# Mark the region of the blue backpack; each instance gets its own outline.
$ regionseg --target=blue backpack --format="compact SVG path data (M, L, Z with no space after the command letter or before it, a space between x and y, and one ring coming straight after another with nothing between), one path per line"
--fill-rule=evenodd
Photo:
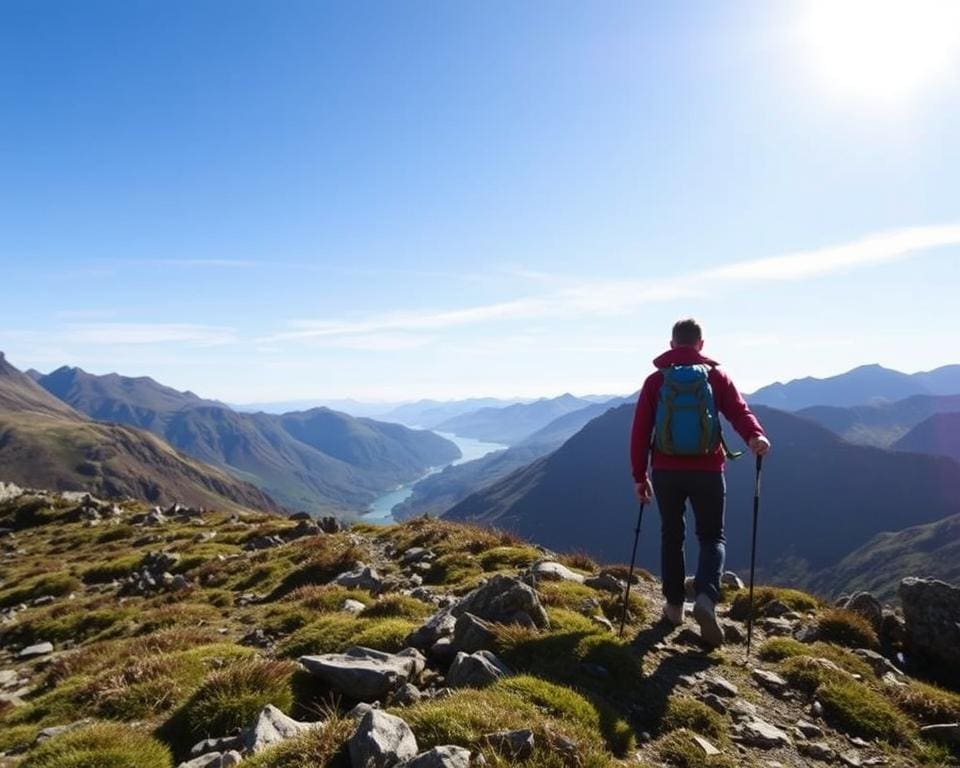
M722 443L721 429L716 406L709 380L710 365L679 365L661 369L663 380L656 409L654 447L661 454L677 456L703 456L713 454Z

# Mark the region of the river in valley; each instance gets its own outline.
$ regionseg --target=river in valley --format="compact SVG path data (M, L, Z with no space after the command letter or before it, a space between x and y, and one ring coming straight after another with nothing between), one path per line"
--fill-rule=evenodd
M374 501L362 517L363 522L378 524L391 524L395 522L392 513L394 506L406 500L412 494L414 485L424 478L441 471L448 465L442 465L431 469L422 476L411 482L386 493ZM509 446L459 436L449 433L435 432L439 435L456 444L462 453L462 457L450 463L456 465L480 458L495 451L506 449Z

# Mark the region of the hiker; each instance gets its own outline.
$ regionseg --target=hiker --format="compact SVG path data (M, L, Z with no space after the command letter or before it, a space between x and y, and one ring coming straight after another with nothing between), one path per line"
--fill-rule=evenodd
M631 462L638 498L645 504L655 495L661 518L661 561L663 593L666 600L662 617L676 627L683 623L685 588L684 540L685 534L685 506L688 498L693 509L700 549L695 581L696 595L693 612L705 643L715 648L723 643L723 633L715 614L725 556L724 518L725 496L724 462L730 454L722 438L718 412L725 416L755 455L765 455L771 448L762 428L728 376L717 367L718 363L702 354L703 342L701 326L693 319L682 319L673 326L669 350L652 361L657 370L645 380L637 402L631 436ZM652 483L648 471L648 452L652 452Z

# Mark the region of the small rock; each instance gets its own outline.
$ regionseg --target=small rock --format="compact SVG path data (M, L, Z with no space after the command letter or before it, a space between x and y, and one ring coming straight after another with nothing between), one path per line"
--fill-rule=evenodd
M775 599L767 603L764 609L764 615L768 617L778 617L782 616L790 611L789 606L779 600Z
M354 599L348 598L344 600L341 606L342 611L353 614L360 614L366 607L363 603Z
M791 746L791 740L785 732L773 725L760 719L753 719L745 722L741 725L743 741L752 746L767 749Z
M702 699L703 703L705 704L715 711L722 715L727 713L728 709L727 705L721 697L713 693L706 693Z
M222 753L220 768L233 768L242 762L242 756L238 751L233 750Z
M397 768L470 768L471 751L460 746L446 745L435 747L412 758L397 764Z
M423 692L413 684L407 683L398 690L392 697L392 703L401 706L408 706L422 700L424 696Z
M211 752L221 752L243 748L243 743L241 737L237 736L214 738L206 739L197 743L191 748L190 753L191 758L199 756Z
M534 733L530 730L520 730L516 731L502 731L485 734L482 739L501 754L514 761L524 760L530 757L533 752L535 743Z
M827 762L831 762L835 759L836 755L835 751L824 742L803 742L798 745L798 751L802 754L816 760Z
M496 637L491 624L470 613L464 613L456 620L452 642L453 649L470 653L489 648L494 644Z
M418 752L416 738L406 722L398 717L374 708L365 714L359 723L357 729L347 742L352 768L390 768L400 762L415 757Z
M857 613L866 619L878 634L881 632L883 620L883 607L879 600L869 592L858 592L850 597L845 607L846 609Z
M383 581L375 569L370 566L361 563L353 570L348 572L342 573L335 578L331 583L350 589L361 589L376 593L380 591L383 585Z
M803 736L807 738L821 738L823 735L823 730L817 725L801 719L796 722L796 727Z
M590 619L595 624L610 632L615 631L614 625L609 619L602 615L596 614L598 615L591 615Z
M626 584L607 572L602 572L596 576L587 577L583 580L584 585L599 591L609 592L613 594L623 594Z
M424 650L434 645L439 639L453 636L458 618L447 608L442 608L431 616L418 628L409 635L406 642L412 647Z
M752 676L755 681L763 687L772 692L779 692L784 690L787 686L787 681L776 673L758 668L752 671Z
M54 651L54 647L52 643L48 642L40 642L27 647L21 650L17 655L17 659L27 659L47 655Z
M545 581L568 581L581 584L584 583L585 576L575 572L558 562L552 561L542 561L533 565L531 572L537 579L541 579Z
M708 676L705 681L706 685L706 689L710 692L722 697L735 698L739 693L738 687L721 676Z
M480 651L469 655L463 652L458 652L446 676L446 684L450 687L482 687L513 673L491 651Z
M261 711L253 727L243 734L243 743L247 751L254 754L258 753L275 744L304 732L321 727L322 723L315 723L301 722L294 720L272 705L267 705Z
M730 621L722 621L721 624L724 634L725 642L731 644L741 644L745 642L746 637L743 631L738 624Z
M694 741L700 748L706 757L712 757L721 754L719 749L716 748L710 741L696 733L692 733L691 735Z
M66 733L86 725L91 721L87 719L83 719L65 725L51 726L38 731L34 740L38 744L56 736Z
M850 768L862 768L863 763L860 757L856 752L848 751L849 752L840 753L839 758L844 764Z

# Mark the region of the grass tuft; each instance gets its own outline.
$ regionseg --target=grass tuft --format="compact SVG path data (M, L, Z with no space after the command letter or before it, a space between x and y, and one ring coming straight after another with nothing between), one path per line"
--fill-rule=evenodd
M58 736L43 743L31 750L21 764L19 768L171 768L173 764L172 757L168 748L154 739L128 726L114 723L99 723Z
M880 644L876 632L867 619L855 612L838 608L825 610L818 618L817 625L817 635L819 639L847 647L858 648L878 649Z

